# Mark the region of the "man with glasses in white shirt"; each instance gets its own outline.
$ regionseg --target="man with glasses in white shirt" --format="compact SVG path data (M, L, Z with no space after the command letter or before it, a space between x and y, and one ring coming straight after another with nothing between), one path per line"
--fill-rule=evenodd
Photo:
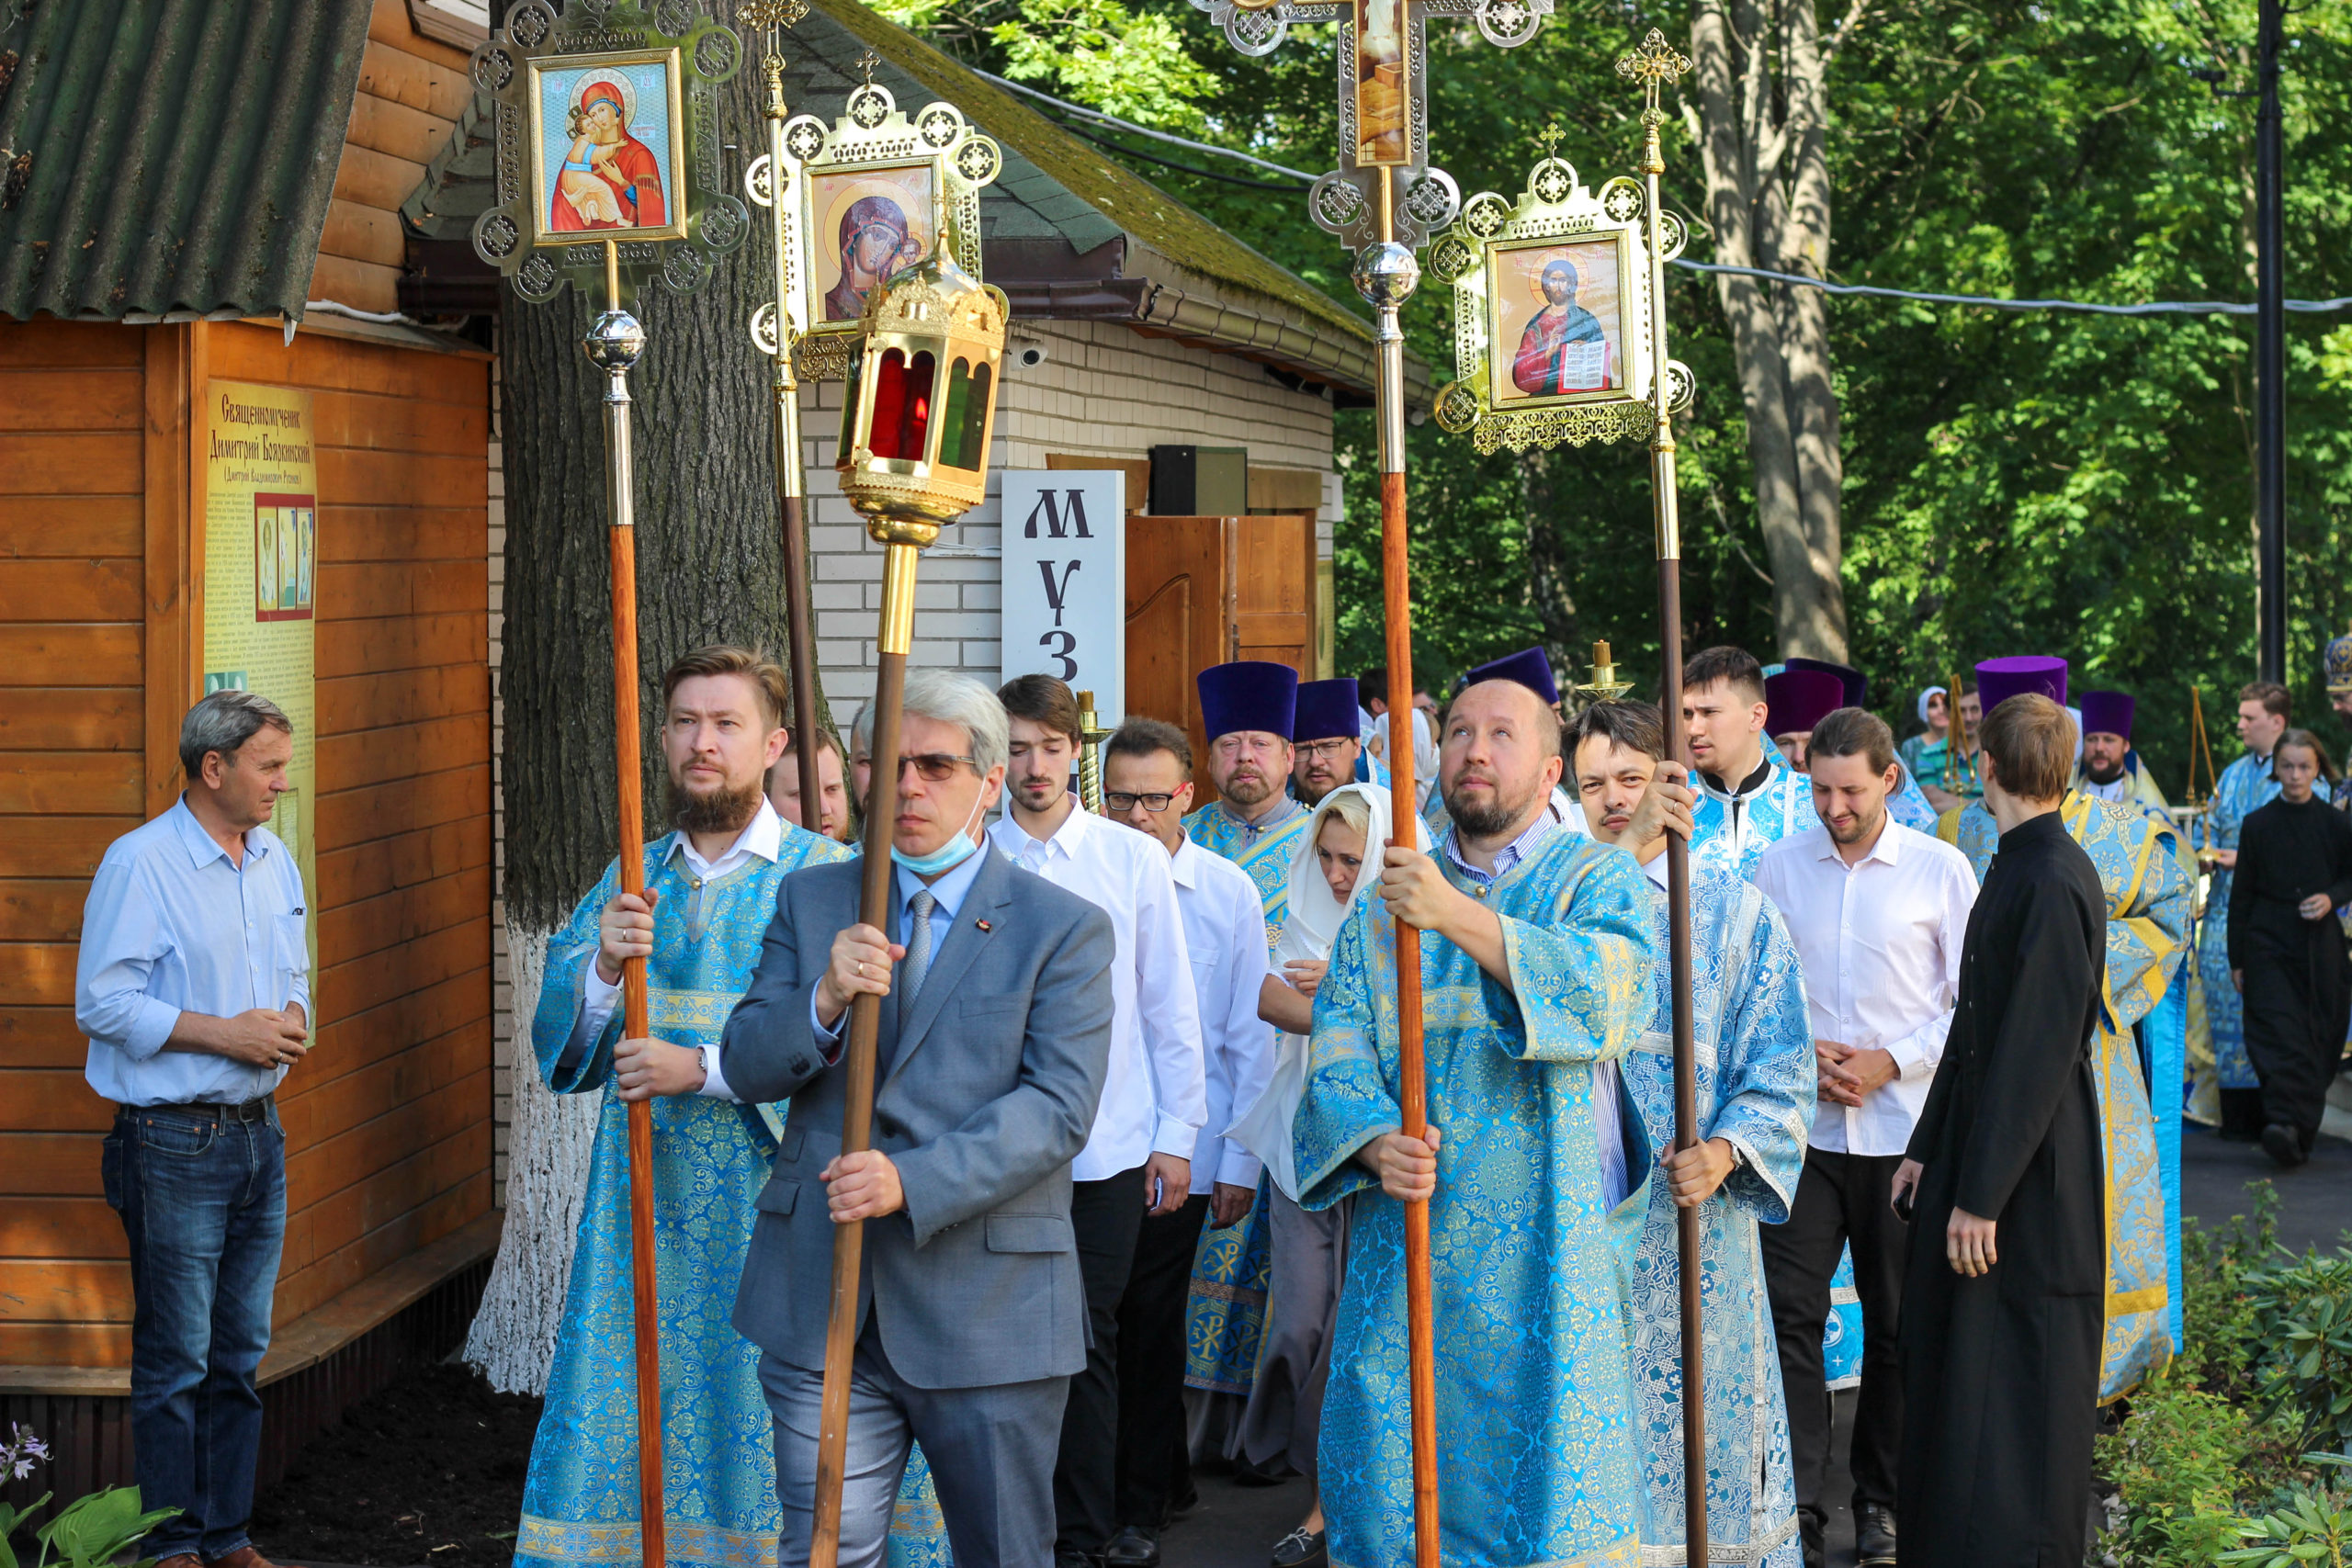
M1089 1563L1100 1559L1116 1527L1115 1461L1119 1419L1119 1320L1145 1216L1170 1216L1184 1207L1194 1181L1190 1160L1206 1115L1201 1022L1170 858L1153 841L1084 811L1069 785L1081 735L1079 707L1068 685L1047 675L1027 675L1007 682L998 694L1010 720L1009 808L988 830L993 846L1023 868L1096 905L1111 917L1114 932L1113 1036L1108 1074L1088 1145L1073 1162L1071 1211L1091 1331L1086 1368L1071 1380L1056 1472L1057 1562Z
M1204 1222L1222 1231L1249 1215L1259 1187L1261 1161L1223 1132L1262 1094L1272 1073L1274 1039L1258 1011L1270 967L1257 889L1244 872L1186 838L1181 820L1193 797L1193 753L1184 731L1156 719L1129 718L1102 745L1106 813L1166 849L1183 922L1204 1041L1207 1115L1192 1152L1193 1196L1172 1215L1146 1217L1120 1314L1117 1515L1121 1527L1102 1553L1107 1568L1146 1568L1159 1561L1159 1535L1172 1509L1191 1492L1185 1404L1190 1282Z
M1801 954L1815 1042L1819 1106L1790 1220L1759 1232L1789 1413L1800 1522L1808 1568L1822 1562L1831 1412L1824 1375L1823 1332L1841 1250L1850 1242L1866 1343L1850 1457L1860 1564L1895 1562L1895 1463L1903 1420L1897 1334L1907 1227L1891 1207L1891 1186L1940 1061L1956 997L1963 940L1977 886L1966 858L1949 844L1891 819L1886 803L1902 780L1890 728L1862 708L1832 711L1811 731L1809 786L1820 826L1781 840L1764 851L1752 879L1781 911Z

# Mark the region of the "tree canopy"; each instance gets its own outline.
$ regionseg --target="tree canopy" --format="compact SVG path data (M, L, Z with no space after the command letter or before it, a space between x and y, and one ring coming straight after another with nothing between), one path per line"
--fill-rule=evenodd
M1903 727L1917 688L1986 656L2039 651L2069 658L2075 688L2118 687L2139 695L2138 744L2176 796L2186 773L2188 689L2199 685L2224 762L2236 688L2255 675L2253 319L2246 315L2104 316L1838 297L1828 306L1843 430L1843 577L1853 660L1873 677L1872 705ZM1836 0L1823 14L1838 282L2018 299L2252 300L2255 0ZM1410 435L1417 661L1434 678L1532 640L1577 663L1601 637L1636 671L1655 666L1656 607L1646 454L1626 446L1480 457L1430 422ZM876 0L969 62L1109 112L1311 172L1334 164L1335 84L1329 28L1300 28L1269 58L1241 57L1196 9L1165 0ZM1639 144L1638 97L1614 73L1615 58L1653 26L1687 38L1690 12L1562 0L1532 42L1498 51L1465 22L1430 22L1432 156L1464 191L1518 192L1549 125L1589 185L1629 169ZM1699 375L1698 404L1679 428L1688 645L1733 640L1775 659L1770 592L1726 326L1705 276L1679 267L1668 276L1674 353ZM2305 719L2324 710L2317 651L2352 615L2352 311L2288 315L2290 682ZM2288 293L2304 299L2352 291L2352 14L2315 6L2290 17L2284 75ZM1269 255L1346 300L1349 258L1273 175L1094 127L1107 148ZM1338 461L1351 481L1336 553L1341 668L1378 663L1381 635L1377 496L1368 414L1340 415ZM1666 197L1693 221L1687 258L1711 258L1692 109L1670 101ZM1426 284L1406 314L1412 346L1450 379L1446 291Z

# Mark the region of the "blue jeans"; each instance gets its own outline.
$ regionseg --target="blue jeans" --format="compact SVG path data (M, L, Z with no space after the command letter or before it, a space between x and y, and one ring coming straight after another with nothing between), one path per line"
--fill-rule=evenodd
M182 1509L141 1543L142 1555L161 1558L189 1551L218 1559L246 1544L263 1412L254 1376L266 1346L286 1217L285 1139L274 1107L256 1122L220 1121L172 1109L123 1107L105 1142L103 1168L107 1201L119 1213L127 1234L135 1306L132 1332L131 1417L134 1470L145 1507Z

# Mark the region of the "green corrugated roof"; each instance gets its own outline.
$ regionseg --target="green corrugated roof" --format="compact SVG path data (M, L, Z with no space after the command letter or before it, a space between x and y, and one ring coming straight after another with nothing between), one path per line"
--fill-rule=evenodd
M366 0L45 0L0 35L0 51L18 56L0 100L0 169L25 158L24 177L0 185L0 316L101 317L185 312L300 317L353 105L371 7Z

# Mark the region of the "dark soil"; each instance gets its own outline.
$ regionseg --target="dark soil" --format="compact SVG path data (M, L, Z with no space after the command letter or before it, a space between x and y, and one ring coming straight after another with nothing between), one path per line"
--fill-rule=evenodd
M538 1399L496 1393L469 1367L443 1364L412 1374L346 1411L340 1423L307 1443L283 1480L256 1499L251 1532L266 1556L280 1563L323 1562L441 1568L503 1568L511 1562L533 1438L541 1407Z

